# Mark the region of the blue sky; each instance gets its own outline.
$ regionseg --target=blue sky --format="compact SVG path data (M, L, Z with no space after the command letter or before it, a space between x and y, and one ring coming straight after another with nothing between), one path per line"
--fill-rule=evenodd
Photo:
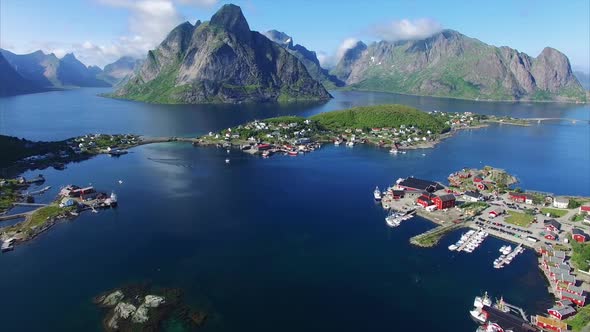
M545 46L551 46L565 53L570 59L574 68L588 71L590 66L590 0L551 1L537 0L451 1L417 0L374 0L370 1L302 0L297 1L237 0L233 3L241 6L252 29L262 31L275 28L291 35L295 41L322 55L322 61L334 61L343 42L353 39L368 41L426 34L439 28L450 28L497 46L507 45L536 57ZM103 65L123 55L141 56L150 48L155 47L172 27L183 21L207 20L226 1L210 0L0 0L0 47L22 53L40 49L61 55L72 50L84 63Z

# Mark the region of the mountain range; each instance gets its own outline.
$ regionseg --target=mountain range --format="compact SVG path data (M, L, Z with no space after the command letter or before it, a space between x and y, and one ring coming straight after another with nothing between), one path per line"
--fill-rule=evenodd
M223 5L208 22L182 23L170 32L163 42L154 50L149 51L145 62L133 75L128 82L112 95L117 97L157 103L210 103L221 102L226 103L309 100L326 100L331 97L323 85L311 77L306 68L296 56L259 33L251 30L240 8L234 5Z
M123 57L101 70L97 65L87 67L71 53L60 59L53 54L46 54L41 51L20 55L0 49L1 94L19 94L66 87L118 86L112 97L159 103L231 103L269 101L326 100L331 97L326 89L368 90L418 95L478 100L586 102L590 100L590 79L583 73L573 73L568 58L556 49L546 47L536 58L506 46L497 47L448 29L419 40L381 41L366 44L360 41L347 50L330 71L322 67L316 53L294 42L292 37L277 30L270 30L262 34L251 30L239 7L234 5L223 5L208 22L182 23L172 30L156 49L149 51L145 60Z
M59 58L52 53L48 55L41 51L37 51L29 54L18 55L6 50L0 49L0 52L11 66L14 68L19 75L28 80L43 88L85 87L106 87L111 85L95 76L103 70L95 66L87 67L81 62L71 53L66 54L63 58Z
M511 48L492 46L453 30L444 30L427 38L418 40L390 42L386 41L374 42L369 45L359 42L345 53L331 73L346 83L349 89L380 91L409 94L481 100L520 100L582 102L586 102L586 93L572 72L570 62L564 54L552 48L547 47L535 58Z

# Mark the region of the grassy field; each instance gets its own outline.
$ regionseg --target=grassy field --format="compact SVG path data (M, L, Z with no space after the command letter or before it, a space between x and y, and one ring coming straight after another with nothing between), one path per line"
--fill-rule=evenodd
M528 227L532 222L534 218L534 217L528 214L518 212L514 211L508 211L506 212L510 215L504 220L508 223L522 227Z
M587 306L579 309L577 314L576 315L565 320L565 321L571 328L574 332L581 331L583 327L590 323L590 307Z
M550 214L551 217L557 218L565 216L568 212L567 210L558 209L550 208L542 208L541 211L541 213L545 215Z
M573 252L571 260L576 268L586 271L590 268L590 264L588 262L590 259L590 244L586 243L579 243L575 241L570 241L572 248Z
M414 126L424 131L429 130L434 133L439 134L449 130L451 128L440 119L411 107L400 105L393 104L389 105L384 105L357 107L345 110L328 112L313 116L311 119L317 121L323 126L331 130L337 130L345 128L352 128L367 129L376 127L399 128L402 124L408 127Z

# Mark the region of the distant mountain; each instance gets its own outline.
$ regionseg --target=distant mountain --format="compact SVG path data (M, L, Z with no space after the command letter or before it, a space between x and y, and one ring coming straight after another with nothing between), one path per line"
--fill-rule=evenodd
M140 67L142 63L142 60L137 59L127 56L125 56L120 58L116 61L112 63L105 66L103 71L98 77L108 82L113 85L117 85L123 82L126 82L133 73L135 69Z
M298 44L294 45L293 38L284 33L276 30L269 30L263 34L272 41L278 44L294 55L303 63L311 77L319 81L327 88L331 88L343 86L345 82L343 82L335 76L330 74L328 70L322 68L315 52L309 50Z
M582 87L572 72L569 60L565 55L552 48L545 48L536 59L508 47L495 47L452 30L445 30L428 38L420 40L389 42L383 41L373 43L368 46L360 43L346 53L331 73L337 76L353 89L381 91L411 94L482 100L519 100L585 102L587 98Z
M590 73L586 72L579 71L575 71L574 74L584 89L588 91L589 89L590 91Z
M103 87L110 86L110 84L95 77L100 72L100 68L96 67L92 67L88 68L82 63L71 53L66 55L61 59L57 58L53 53L47 54L41 51L37 51L29 54L18 55L6 50L0 49L0 52L17 72L23 77L33 82L42 87L51 88L58 88L71 86L86 87Z
M22 77L8 62L0 52L0 96L7 96L23 94L43 91L43 89L39 86L33 82Z
M141 67L125 85L115 92L113 96L157 103L232 103L266 101L325 100L331 97L322 85L311 77L302 63L292 54L259 33L251 30L239 7L234 5L225 5L207 22L197 21L195 25L186 22L176 27L156 49L148 52L147 58Z

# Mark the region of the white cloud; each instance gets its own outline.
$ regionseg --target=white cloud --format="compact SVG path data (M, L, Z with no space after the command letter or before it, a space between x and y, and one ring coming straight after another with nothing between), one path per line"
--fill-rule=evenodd
M348 38L343 40L339 46L336 51L330 54L323 52L317 52L317 56L320 63L323 68L330 68L335 66L340 60L346 51L356 46L359 40L355 38Z
M442 25L435 20L427 18L419 18L421 19L412 20L408 19L394 20L387 23L377 25L370 29L371 34L380 39L389 41L406 40L413 40L426 38L442 30Z
M209 7L217 4L219 0L96 0L99 4L128 11L128 33L106 41L99 42L91 40L87 40L76 43L51 42L47 41L39 43L32 42L26 47L18 48L19 53L26 53L41 49L48 53L53 53L60 57L70 52L74 53L79 60L88 65L96 65L103 66L114 61L123 56L130 56L138 58L146 57L147 51L156 47L172 29L186 19L180 14L177 8L178 4L202 7Z

